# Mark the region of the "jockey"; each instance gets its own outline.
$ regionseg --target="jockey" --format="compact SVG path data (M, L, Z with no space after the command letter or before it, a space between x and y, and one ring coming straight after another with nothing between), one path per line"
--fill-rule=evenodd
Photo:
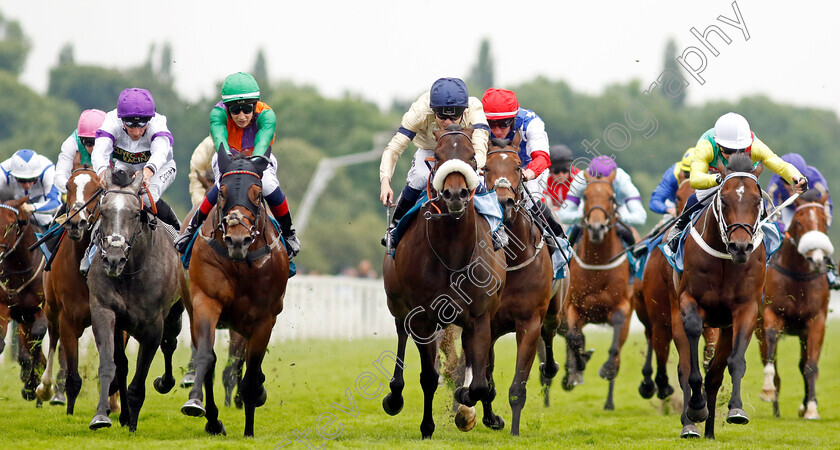
M827 225L830 229L833 215L833 205L826 180L816 167L807 165L803 157L797 153L789 153L780 157L786 162L792 165L809 180L810 188L815 189L820 192L820 197L829 196L826 205L826 214L828 221ZM772 199L774 206L778 206L791 196L793 189L782 177L774 174L770 180L767 191ZM795 206L791 204L781 211L781 220L776 222L781 233L785 233L796 210ZM829 283L829 287L834 290L840 289L840 284L835 273L836 267L832 260L832 268L826 273Z
M59 190L54 186L55 168L49 159L29 149L21 149L14 153L12 157L0 163L0 169L2 173L0 177L0 201L4 201L19 199L25 196L29 196L28 202L21 205L21 210L33 216L38 224L44 227L51 222L54 214L60 205Z
M231 154L242 154L249 157L265 157L274 141L276 125L276 116L270 106L260 100L260 88L253 76L247 73L239 72L227 76L221 88L221 101L215 105L210 114L210 133L215 148L222 146ZM300 243L292 226L292 219L285 195L280 188L276 173L277 161L274 155L270 155L268 165L261 178L264 197L272 213L279 223L290 259L300 252ZM220 173L216 153L212 157L212 165L216 181L213 187L207 193L186 229L175 241L175 246L180 253L184 253L193 235L207 217L218 198Z
M190 161L189 184L189 191L192 204L193 207L200 205L205 198L206 190L202 184L198 177L199 174L203 175L207 173L208 169L212 171L212 158L215 152L212 136L208 136L196 147L192 154Z
M710 203L722 179L719 170L727 166L729 158L735 153L746 152L755 164L760 163L789 182L795 183L797 192L804 192L808 185L808 180L792 165L782 160L754 134L744 116L731 112L720 117L716 122L714 128L708 130L701 136L696 145L690 173L690 185L697 190L688 200L684 209L666 238L671 252L676 253L680 235L690 221L691 214ZM710 169L714 174L709 175Z
M180 229L180 224L175 214L170 207L160 196L171 185L175 178L177 170L172 147L174 140L167 126L167 117L156 112L154 99L148 90L137 88L127 88L119 94L117 108L107 113L101 127L97 130L95 144L91 153L91 160L94 171L99 175L101 187L105 187L104 171L113 164L114 169L130 172L141 171L146 189L150 193L157 211L157 217L176 230ZM148 196L141 195L146 208L152 208Z
M667 169L663 175L661 180L651 195L649 206L650 210L658 214L668 215L672 217L676 217L676 196L679 185L679 176L680 172L684 172L687 180L689 175L694 152L694 146L684 153L681 161L674 164Z
M514 92L503 89L489 88L481 99L492 137L512 141L517 131L521 137L519 152L526 188L531 195L526 198L526 204L534 217L544 217L554 236L564 236L562 227L544 203L543 188L547 183L551 163L549 153L549 143L543 120L532 111L520 107Z
M643 225L646 220L646 211L641 201L641 196L638 190L633 184L629 175L623 169L618 168L614 160L608 156L600 156L593 159L587 171L590 176L609 176L614 170L616 174L612 185L620 219L616 221L616 232L627 247L635 243L632 231L626 226ZM583 216L583 206L580 198L585 190L586 184L584 173L580 172L574 178L567 197L561 208L557 213L559 219L562 223L573 224L570 228L568 235L569 243L574 246L582 233L579 223Z
M381 243L388 248L386 240L393 242L392 232L398 222L415 204L421 193L426 188L432 165L425 160L434 156L435 141L434 130L445 129L452 124L458 124L465 127L473 126L475 130L472 136L472 141L475 154L474 169L480 169L485 164L489 131L481 102L476 98L468 96L466 84L458 78L440 78L434 82L430 90L420 96L403 116L400 127L383 152L379 171L380 179L380 199L385 206L393 206L393 193L390 184L398 159L412 140L418 148L413 157L412 164L407 176L406 184L396 204L391 223ZM493 236L494 246L499 247L506 244L507 237L502 226ZM486 190L481 181L475 194L483 194Z
M67 192L66 184L70 177L74 166L75 157L78 153L80 160L78 164L92 166L91 153L94 146L96 132L102 125L106 115L104 111L96 109L90 109L82 112L79 118L77 128L62 144L56 165L56 171L54 183L59 192L63 194Z
M554 145L549 148L551 163L547 186L544 192L544 197L553 210L559 209L566 198L573 179L578 173L579 169L572 165L574 158L571 150L566 145L561 144Z

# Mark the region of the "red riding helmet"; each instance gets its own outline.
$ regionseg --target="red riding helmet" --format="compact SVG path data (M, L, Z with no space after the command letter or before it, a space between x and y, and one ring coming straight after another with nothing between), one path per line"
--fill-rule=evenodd
M509 90L493 88L489 88L485 93L482 99L482 102L485 115L488 120L501 120L515 117L519 108L519 104L514 92Z

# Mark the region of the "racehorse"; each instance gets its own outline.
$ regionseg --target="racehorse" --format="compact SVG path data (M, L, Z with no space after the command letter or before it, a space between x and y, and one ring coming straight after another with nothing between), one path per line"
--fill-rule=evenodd
M39 372L43 370L46 361L41 349L41 343L47 331L47 322L42 310L43 294L42 275L46 260L40 251L29 251L28 247L36 241L32 221L28 214L21 210L21 206L28 201L28 196L15 200L10 200L0 205L0 229L4 231L0 237L0 287L3 291L0 300L10 317L18 323L18 360L21 367L20 377L24 384L20 394L27 400L36 400L36 390ZM5 333L6 327L5 323L2 329ZM36 405L43 403L38 399Z
M585 229L579 246L570 263L570 286L564 303L564 314L569 328L566 334L567 348L566 374L562 381L564 389L571 390L574 386L583 382L583 372L591 353L585 351L585 338L581 330L587 323L608 323L613 327L614 336L607 360L598 372L600 376L610 382L604 409L614 410L613 394L615 378L620 367L620 350L627 337L632 311L632 304L629 297L629 268L624 248L616 232L617 205L612 183L616 175L615 170L606 177L589 175L588 170L585 174L586 186L583 192L583 204L585 208L581 226Z
M779 417L778 396L780 381L776 368L776 346L782 332L797 335L800 341L801 353L799 368L805 383L805 396L799 408L799 415L806 419L819 419L815 387L818 374L818 362L824 337L829 298L828 282L825 274L829 269L828 265L834 249L826 234L828 220L825 208L827 195L820 198L820 192L812 188L794 201L796 209L781 247L771 260L764 287L764 294L756 334L760 347L765 378L761 396L762 400L773 402L774 416Z
M634 308L638 317L644 326L647 343L647 351L644 365L642 369L643 380L639 387L639 394L646 399L652 398L655 393L658 398L663 400L669 397L675 391L669 382L667 371L667 363L672 340L670 296L669 282L672 276L672 269L658 246L652 249L645 265L642 280L637 280L633 287ZM680 171L678 179L679 184L676 196L676 211L682 211L687 200L694 191L684 171ZM713 356L718 330L717 328L704 327L703 334L705 343L704 360L704 367L708 368L708 364ZM656 354L657 368L654 384L652 364L652 354Z
M487 373L491 394L481 401L484 409L483 424L492 429L501 429L504 425L503 419L493 413L492 404L496 392L493 378L494 362L494 344L499 337L510 332L516 332L517 346L516 370L509 390L509 401L512 411L511 435L518 436L520 416L526 400L526 385L534 359L541 334L551 333L546 341L550 359L539 367L546 377L554 377L560 366L554 361L551 343L557 324L549 331L543 331L543 320L547 311L552 291L553 268L540 227L525 210L525 194L522 189L524 182L518 150L520 139L518 133L513 142L495 138L491 140L484 171L486 184L495 188L496 194L504 212L504 224L508 229L510 242L505 248L507 261L506 280L499 309L491 320L491 343Z
M229 329L230 337L230 341L228 355L227 364L223 371L222 381L225 392L225 406L231 406L232 397L236 406L240 410L243 406L242 401L238 390L241 384L242 378L242 371L244 364L244 358L247 341L243 336ZM195 349L191 344L191 354L187 372L184 376L181 382L181 387L190 387L194 384L195 378ZM199 181L207 192L213 187L215 179L212 168L208 167L203 174L197 171L195 173ZM188 215L190 218L197 208L197 206ZM234 397L233 393L235 387L238 391Z
M154 388L161 393L166 393L174 386L175 380L172 374L172 355L177 344L177 336L181 329L182 300L187 294L186 281L178 256L166 231L143 207L142 175L132 176L123 171L112 172L109 167L103 176L106 182L105 189L99 197L99 229L95 238L99 255L93 259L88 276L92 325L100 360L99 374L100 394L96 413L89 426L92 430L110 426L108 400L111 381L116 379L122 404L119 418L121 425L128 425L130 433L136 431L140 411L145 399L145 383L151 363L159 346L164 356L165 374L154 381ZM126 386L128 367L123 336L124 331L137 340L139 347L135 373L130 386Z
M76 399L81 389L82 379L78 371L78 341L85 329L91 325L89 294L86 278L79 272L79 264L91 240L91 229L96 220L98 203L92 201L99 193L99 179L90 166L76 165L67 183L68 218L62 225L67 239L62 239L56 251L51 270L44 273L44 310L49 323L50 342L46 368L36 392L39 398L52 404L64 404L63 391L67 394L66 407L67 414L73 415ZM59 389L54 393L54 358L59 338L61 342L59 379L66 378L65 392L59 382ZM120 406L115 393L110 400L111 413L119 412Z
M205 221L193 245L190 266L190 298L186 306L190 316L192 340L196 348L196 381L189 393L189 399L181 408L181 412L190 416L206 416L205 432L214 435L227 433L219 418L213 394L213 377L216 358L213 348L216 327L223 324L247 339L245 358L247 366L239 391L245 410L245 436L253 436L255 408L264 404L267 398L261 366L277 315L282 311L286 285L289 275L289 261L281 236L270 221L270 214L263 204L261 177L268 163L268 155L251 160L243 158L232 159L221 145L216 153L221 174L218 203L210 214L214 219ZM202 401L206 392L206 409Z
M726 422L745 425L750 420L742 408L741 381L746 369L745 353L756 324L765 276L766 252L761 240L760 222L763 207L761 190L749 155L737 154L730 158L728 165L721 173L722 180L709 206L700 215L689 231L692 238L685 242L684 272L679 280L672 280L671 311L673 337L679 354L678 372L684 396L681 437L700 437L694 422L706 421L705 437L714 439L715 405L726 365L732 378L732 390ZM705 390L698 360L698 344L704 325L721 329L712 360L706 373Z
M420 208L419 217L410 224L399 243L393 258L386 254L383 264L384 283L390 312L394 316L398 339L398 348L394 374L390 384L390 392L383 398L383 409L390 415L397 415L403 407L405 345L410 334L414 340L420 353L421 365L420 381L424 394L424 412L420 430L423 438L431 438L435 428L432 412L434 394L438 385L438 374L434 364L437 351L435 337L442 328L454 323L463 329L462 340L467 366L464 386L455 390L455 401L470 408L490 394L487 376L488 357L491 343L491 319L498 309L505 278L504 256L493 250L489 226L476 212L473 196L479 182L473 163L475 155L472 143L473 129L455 125L435 132L437 142L428 191L430 201ZM461 414L455 422L465 419Z

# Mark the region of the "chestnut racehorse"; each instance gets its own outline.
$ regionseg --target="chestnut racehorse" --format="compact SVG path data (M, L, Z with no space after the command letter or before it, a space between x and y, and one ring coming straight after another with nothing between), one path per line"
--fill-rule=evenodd
M596 176L585 173L586 187L583 193L583 204L586 209L582 219L583 235L579 246L570 263L570 286L564 303L564 314L569 327L566 334L567 348L566 374L562 380L564 389L568 390L583 382L583 372L590 355L585 349L585 338L581 330L587 323L608 323L613 327L614 335L607 359L598 374L610 382L604 409L614 410L613 395L615 378L620 366L620 350L627 337L632 311L632 304L629 297L629 267L624 248L616 232L617 205L612 183L616 175L614 170L608 177Z
M551 298L553 276L551 259L539 226L526 211L523 175L518 151L520 138L518 133L513 142L492 138L484 171L486 184L495 188L498 199L504 210L504 221L510 240L505 250L508 265L505 285L499 309L491 321L491 340L490 357L487 375L491 394L482 402L484 409L483 424L492 429L501 429L504 425L503 419L493 413L492 402L496 392L493 378L494 362L494 344L499 337L510 332L516 332L517 348L516 368L509 392L509 401L512 411L511 435L519 435L520 416L526 400L526 385L544 326L543 321ZM560 366L554 361L551 343L553 339L547 338L548 361L539 367L547 376L554 377ZM555 319L549 336L553 337L557 324Z
M11 318L18 322L18 360L21 367L20 377L24 384L20 394L27 400L36 400L36 389L38 382L38 374L44 367L46 361L41 349L41 344L47 330L47 322L42 309L43 297L42 275L46 260L39 250L29 251L28 247L36 241L31 217L20 207L28 201L28 196L15 200L10 200L0 205L0 251L0 287L3 291L0 295L0 301ZM39 406L43 402L38 398L36 402Z
M639 387L639 394L649 400L655 393L659 399L666 399L675 391L670 384L667 372L667 363L672 340L670 296L670 282L673 270L657 245L651 250L643 272L643 279L634 283L634 309L644 327L648 347L642 373L644 378ZM678 178L679 184L676 196L676 211L682 211L690 195L694 192L684 171L680 171ZM713 354L718 332L717 328L704 327L703 333L705 342L704 367L708 367L709 362ZM655 380L651 378L653 371L651 361L655 352L657 364Z
M799 409L799 415L806 419L819 419L815 389L818 372L818 362L823 342L829 299L829 289L825 273L830 269L828 265L834 249L826 234L828 221L825 206L827 195L820 198L820 192L813 188L795 200L796 209L780 249L772 258L767 272L762 303L762 313L759 318L756 334L760 347L765 378L761 396L763 400L772 402L775 417L779 416L778 398L780 379L776 370L776 346L782 332L799 336L801 352L799 368L804 380L805 394Z
M749 155L737 154L730 158L728 166L721 172L722 180L709 206L699 216L689 230L691 238L686 240L684 270L679 281L671 280L677 285L671 296L671 313L673 337L679 354L678 372L684 396L681 437L700 437L695 422L706 421L705 436L713 439L717 395L727 364L732 380L732 390L726 422L745 425L749 420L742 407L741 392L741 381L746 369L745 353L755 327L765 276L766 253L761 237L762 193ZM706 373L705 390L699 363L698 344L704 325L721 328L712 360Z
M434 162L428 190L431 200L424 205L399 242L394 257L386 254L383 265L384 283L390 312L394 316L398 338L398 348L394 376L390 383L390 391L383 400L383 408L390 416L401 412L403 404L405 345L410 334L414 340L420 353L421 367L420 381L424 394L424 413L420 428L422 438L431 438L435 428L432 406L439 376L435 367L437 349L436 336L445 327L453 323L463 328L462 341L467 366L464 386L455 391L455 400L468 408L487 398L490 392L487 377L488 358L491 344L491 319L498 309L505 278L504 254L494 252L488 222L478 215L474 206L473 195L479 181L473 163L475 155L472 142L473 129L454 125L435 132L437 143L434 153Z
M283 308L283 300L290 269L288 257L280 235L271 222L263 201L261 177L268 164L268 155L252 159L232 158L221 145L216 153L221 174L218 202L209 215L214 219L205 221L192 248L190 268L190 300L186 306L190 315L192 340L196 350L195 383L189 393L189 399L181 408L182 413L191 416L206 416L205 431L209 434L227 434L218 416L219 411L214 399L213 380L216 357L213 347L217 325L223 325L247 338L245 354L246 370L239 391L244 404L245 416L244 436L254 436L255 408L264 404L267 398L261 366L276 318ZM206 393L206 408L202 402Z

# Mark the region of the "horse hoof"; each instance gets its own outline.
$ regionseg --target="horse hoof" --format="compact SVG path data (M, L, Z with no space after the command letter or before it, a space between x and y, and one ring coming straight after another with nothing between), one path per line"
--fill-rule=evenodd
M761 400L767 402L773 402L777 400L777 394L775 388L771 389L762 389L762 391L760 395Z
M476 403L469 398L469 389L463 386L457 388L454 393L454 400L459 403L463 405L472 406Z
M39 400L44 401L48 401L53 395L53 391L52 384L48 387L41 383L36 389L36 395Z
M175 384L175 379L172 377L165 377L161 376L156 378L153 383L153 385L156 391L161 394L165 394L171 391Z
M669 385L667 385L663 388L658 390L657 395L657 396L660 400L664 400L671 396L674 392L674 388Z
M34 389L28 389L24 387L24 388L21 389L21 394L24 400L31 401L36 399L37 397Z
M697 423L705 421L708 417L708 409L705 405L702 409L694 409L689 405L686 410L686 414L688 419L692 422Z
M50 405L62 405L60 406L66 405L66 398L64 393L55 393L51 398L49 401Z
M699 430L697 428L694 424L684 425L680 434L680 437L685 439L690 438L699 438L700 436Z
M262 390L256 401L256 407L260 407L262 406L266 403L267 399L267 392L264 386L261 387Z
M189 399L181 408L181 412L185 415L195 417L202 417L206 414L206 410L203 406L201 401L196 399Z
M652 398L656 391L655 384L651 381L644 381L640 383L638 390L643 399L648 399Z
M549 379L554 378L559 371L560 365L556 362L552 363L554 364L549 365L545 363L540 363L539 368L541 374L544 378Z
M494 414L490 418L486 417L483 419L483 423L486 427L496 431L504 429L505 423L502 417Z
M180 384L180 387L183 388L191 387L194 385L195 381L195 374L193 373L187 373L183 378Z
M807 408L805 405L801 405L799 409L799 414L801 418L808 420L819 420L820 416L818 412L817 405L816 401L811 400L807 404Z
M588 349L582 353L582 359L583 357L584 364L588 363L592 356L595 351L595 349Z
M389 416L394 416L400 413L404 405L404 401L402 395L394 395L393 393L389 393L383 398L382 405L384 410Z
M476 420L476 412L474 407L469 407L464 405L460 405L454 419L455 423L457 427L460 431L467 432L471 430L475 426Z
M601 367L599 371L599 376L606 380L611 380L615 378L617 374L617 370L615 364L611 362L607 362Z
M210 421L206 424L204 429L207 434L212 435L221 435L226 436L226 430L221 420L216 420L217 424L212 427Z
M571 383L571 378L569 374L565 374L561 382L561 385L563 389L567 391L571 391L574 387L575 385Z
M749 419L744 410L739 408L731 408L726 419L726 423L744 425L749 423Z
M97 414L92 420L89 426L90 430L96 430L101 428L110 427L111 425L111 421L106 415Z

